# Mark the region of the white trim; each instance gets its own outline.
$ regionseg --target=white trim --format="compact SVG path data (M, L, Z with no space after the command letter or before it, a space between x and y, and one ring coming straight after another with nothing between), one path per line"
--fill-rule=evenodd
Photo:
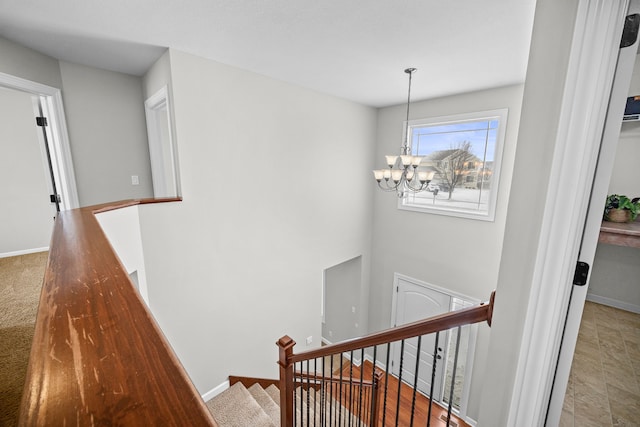
M227 380L205 393L201 395L201 396L205 403L212 399L226 390L230 387L230 383L229 380Z
M635 313L640 314L640 305L633 304L626 302L610 298L587 293L586 300L596 303L612 307L631 312Z
M461 299L472 304L478 304L483 301L476 298L468 296L452 290L427 282L396 272L394 272L394 276L392 292L392 310L390 322L390 327L394 327L394 322L396 315L396 292L395 290L398 285L398 280L404 280L409 282L450 296L456 298Z
M39 248L35 248L16 251L3 253L0 253L0 258L4 258L17 256L35 253L44 252L48 251L50 247L43 247Z
M326 270L328 269L323 269L322 272L322 286L321 307L321 318L322 326L326 324L325 310L326 300Z
M58 90L48 99L49 105L49 113L56 118L52 122L52 132L59 144L54 144L54 150L58 159L62 166L62 173L60 177L64 191L61 195L67 199L65 200L67 209L74 209L80 206L74 169L73 164L67 127L61 92Z
M627 1L614 2L607 0L581 0L578 8L553 159L549 183L555 187L547 193L545 207L524 326L507 426L542 426L545 421L555 373L571 288L571 283L576 262L597 160L607 106L614 74L619 42L627 6Z
M63 200L61 208L72 209L79 207L77 188L74 171L62 98L60 89L38 83L15 76L0 72L0 86L34 94L44 97L47 101L44 107L49 115L50 128L53 139L51 143L51 156L58 166L57 183Z
M155 197L166 197L181 196L178 162L172 119L171 104L168 87L164 86L147 99L144 104L147 127L151 169L152 169L152 178ZM166 110L167 130L169 148L168 152L170 156L169 162L172 169L168 172L164 166L166 164L164 152L162 148L163 143L160 130L161 125L158 119L158 114L162 109ZM173 186L176 191L169 191Z

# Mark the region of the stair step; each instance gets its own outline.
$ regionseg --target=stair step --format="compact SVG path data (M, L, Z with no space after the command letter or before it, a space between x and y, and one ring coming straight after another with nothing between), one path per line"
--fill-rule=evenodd
M280 392L278 387L274 385L269 385L265 390L267 393L274 401L279 407L280 404Z
M256 383L248 389L250 393L268 416L270 417L274 424L279 425L280 423L280 407L275 403L271 397L260 385Z
M278 427L280 423L280 391L274 384L264 389L257 383L248 388L239 382L206 403L214 418L220 427ZM312 388L308 391L298 386L295 397L296 419L298 425L306 425L308 417L310 425L320 425L324 405L324 416L340 427L345 426L357 427L363 425L356 415L351 413L334 398L322 399L322 394Z
M277 427L280 423L274 423L267 413L263 410L256 400L246 388L241 383L237 383L209 401L206 404L216 421L220 427Z

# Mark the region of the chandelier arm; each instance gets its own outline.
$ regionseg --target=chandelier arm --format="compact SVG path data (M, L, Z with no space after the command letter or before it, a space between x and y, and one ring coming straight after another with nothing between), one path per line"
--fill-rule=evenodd
M419 187L412 186L410 182L407 181L406 184L406 188L410 191L415 192L419 192L424 191L427 187L430 181L427 181L423 183L422 184L421 182Z
M389 181L384 181L385 185L383 187L382 183L384 183L382 181L378 181L378 187L382 190L386 192L387 192L397 191L399 184L394 184L393 186L389 185Z

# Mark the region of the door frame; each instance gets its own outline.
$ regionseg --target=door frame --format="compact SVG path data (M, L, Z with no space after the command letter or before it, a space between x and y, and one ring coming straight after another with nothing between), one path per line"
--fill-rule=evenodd
M515 381L506 426L543 426L546 421L556 369L564 371L568 367L557 364L563 335L568 339L575 339L578 331L564 331L574 273L585 224L600 147L618 54L618 48L628 7L628 0L580 0L578 7L558 128L549 183L556 189L547 192L538 248L518 359Z
M390 328L395 327L395 323L397 307L397 298L398 292L396 292L400 279L416 285L448 295L452 298L451 303L456 298L462 300L467 304L476 305L482 302L482 301L440 286L435 285L394 271L394 276L392 292L392 302L390 324ZM471 380L473 375L473 368L475 356L478 328L478 324L471 324L470 329L465 374L462 393L460 401L460 407L458 412L458 416L467 422L475 422L469 419L467 415L468 403L470 395ZM447 338L446 345L450 344ZM443 371L443 377L447 373ZM442 382L443 387L445 382Z
M617 63L600 149L583 236L578 260L593 266L602 219L602 214L615 161L617 147L620 136L623 115L638 51L639 41L637 38L633 45L619 50ZM573 286L569 304L564 336L558 360L557 372L552 391L547 419L548 424L553 425L557 424L560 419L574 353L591 276L589 274L586 285L582 286ZM631 0L627 15L640 12L640 0Z
M8 74L0 72L0 86L25 92L41 97L44 111L47 116L51 138L49 145L57 188L61 197L60 210L67 210L79 207L78 195L65 116L61 93L60 89L49 86ZM49 171L46 172L49 177Z
M176 147L171 117L171 102L167 85L163 87L147 99L144 104L147 127L148 141L154 193L154 197L176 197L181 195ZM166 123L167 127L166 131L168 139L168 151L163 148L162 132L160 130L162 123L159 116L163 110L166 111ZM164 166L168 163L172 166L169 172ZM163 155L168 153L170 157L167 162ZM170 186L176 189L171 192L167 191Z

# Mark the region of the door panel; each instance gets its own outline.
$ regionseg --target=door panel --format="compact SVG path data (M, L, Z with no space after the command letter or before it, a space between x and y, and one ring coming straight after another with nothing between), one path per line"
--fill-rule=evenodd
M398 279L394 322L396 326L420 320L450 311L451 297L445 294L400 278ZM428 395L430 393L432 372L433 354L435 345L436 333L422 336L420 344L420 362L418 366L418 376L417 389ZM413 386L415 381L416 359L418 352L418 338L413 338L405 341L402 358L402 380ZM444 360L446 360L446 352L447 332L439 334L439 349L440 363L436 363L436 372L433 399L441 400L441 388L444 369ZM401 343L394 345L393 353L392 372L395 376L399 375L401 360Z
M3 198L0 216L0 254L17 254L45 248L49 245L54 219L56 215L55 205L50 202L51 188L43 144L39 137L40 129L36 126L34 110L34 95L16 90L0 87L0 178Z

